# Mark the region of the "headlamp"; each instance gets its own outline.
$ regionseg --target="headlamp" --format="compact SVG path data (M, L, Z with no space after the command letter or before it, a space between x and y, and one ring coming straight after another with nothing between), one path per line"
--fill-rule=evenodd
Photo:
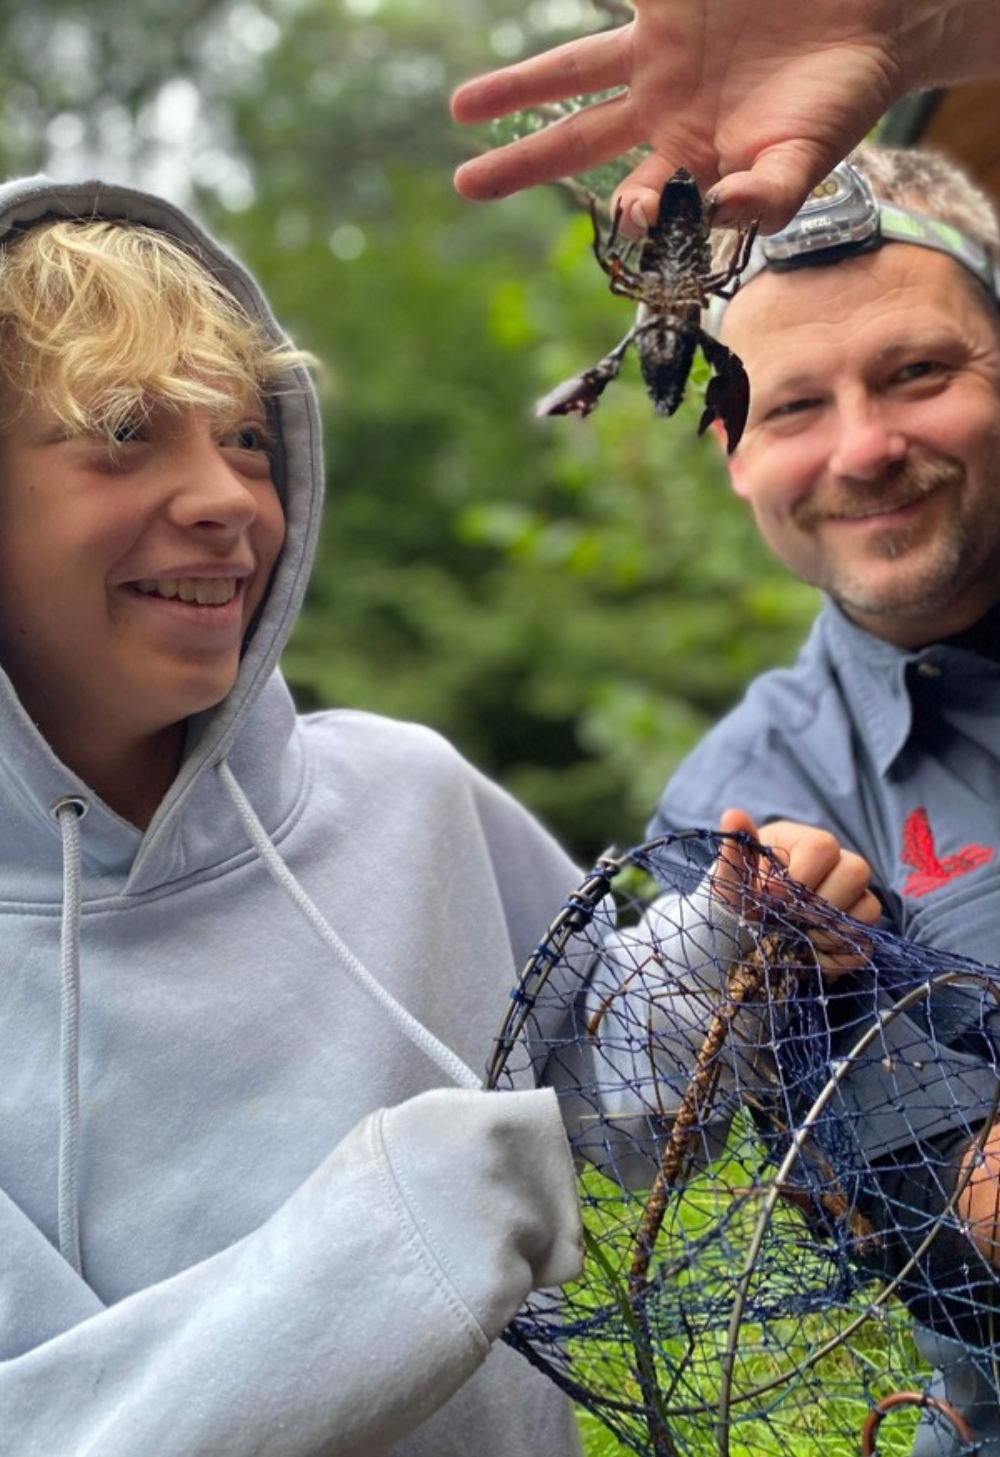
M842 258L876 249L887 242L904 242L941 251L954 258L977 278L994 300L1000 300L1000 272L991 252L951 225L933 217L876 199L866 179L847 162L840 163L811 193L788 225L776 234L756 239L740 283L745 284L766 267L779 271L830 264Z

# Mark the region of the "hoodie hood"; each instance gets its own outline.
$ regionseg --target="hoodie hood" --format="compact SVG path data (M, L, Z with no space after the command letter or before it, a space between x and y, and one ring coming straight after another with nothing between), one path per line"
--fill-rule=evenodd
M270 401L275 436L274 471L286 514L286 539L267 597L243 657L237 681L221 705L189 721L186 752L180 771L145 834L121 819L57 758L24 711L6 675L0 672L0 728L5 744L3 775L30 818L34 832L59 842L59 830L52 817L52 806L69 795L86 804L87 821L82 839L83 864L120 882L123 872L134 889L203 867L214 837L183 821L183 810L194 786L229 754L242 730L254 731L249 722L262 699L268 699L267 733L280 753L295 717L275 670L302 602L314 553L322 505L322 460L320 419L315 393L305 369L288 370L287 383ZM0 185L0 247L8 236L49 218L125 220L165 232L191 252L277 341L286 338L250 273L181 209L142 191L94 180L63 184L40 175ZM274 820L281 808L264 797L264 817Z

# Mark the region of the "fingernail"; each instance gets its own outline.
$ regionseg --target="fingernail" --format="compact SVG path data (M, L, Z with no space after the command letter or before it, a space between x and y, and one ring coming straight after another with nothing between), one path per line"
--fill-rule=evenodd
M639 233L644 233L648 230L649 224L649 220L641 203L637 201L632 204L629 213L629 220L632 227Z
M746 212L746 198L734 197L725 197L717 187L706 194L705 202L712 227L731 228L746 226L755 219Z

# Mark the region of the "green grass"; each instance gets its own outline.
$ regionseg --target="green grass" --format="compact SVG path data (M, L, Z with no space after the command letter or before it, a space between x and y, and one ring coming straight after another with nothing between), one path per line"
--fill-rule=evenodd
M735 1346L728 1427L730 1457L857 1457L862 1427L874 1401L894 1391L920 1386L926 1374L911 1343L907 1312L893 1302L873 1304L880 1288L875 1283L829 1309L818 1308L830 1284L831 1261L796 1210L779 1200L749 1283L746 1311L778 1310L776 1318L743 1319ZM723 1387L720 1363L726 1351L728 1322L771 1170L760 1166L759 1144L737 1132L726 1159L714 1165L710 1175L695 1178L670 1205L654 1255L669 1277L658 1287L649 1312L658 1337L655 1368L666 1425L679 1457L719 1457L718 1414ZM588 1228L600 1254L590 1254L584 1280L569 1294L578 1311L621 1301L634 1240L636 1206L625 1204L618 1187L589 1172L584 1181ZM640 1395L628 1325L621 1323L621 1341L595 1341L573 1351L574 1374L586 1384L617 1397ZM908 1407L889 1416L878 1430L878 1457L908 1457L918 1413ZM598 1418L582 1409L578 1415L588 1457L626 1457L635 1449L622 1445ZM812 1305L794 1303L805 1288L813 1292ZM617 1270L618 1297L609 1292L609 1272ZM638 1417L630 1426L639 1442L646 1434Z

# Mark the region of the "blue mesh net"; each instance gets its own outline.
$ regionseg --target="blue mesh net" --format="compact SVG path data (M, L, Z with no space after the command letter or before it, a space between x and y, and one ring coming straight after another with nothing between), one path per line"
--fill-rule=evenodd
M532 1297L505 1335L627 1448L654 1457L724 1454L910 1452L917 1423L932 1424L941 1454L976 1451L964 1414L942 1396L923 1352L959 1348L992 1391L1000 1391L1000 1343L993 1224L1000 1221L999 1161L988 1143L999 1102L1000 969L922 947L852 920L786 876L773 856L744 837L689 831L602 860L561 909L512 992L487 1073L488 1086L516 1087L541 1075L557 1088L577 1160L588 1242L585 1275L566 1291Z

